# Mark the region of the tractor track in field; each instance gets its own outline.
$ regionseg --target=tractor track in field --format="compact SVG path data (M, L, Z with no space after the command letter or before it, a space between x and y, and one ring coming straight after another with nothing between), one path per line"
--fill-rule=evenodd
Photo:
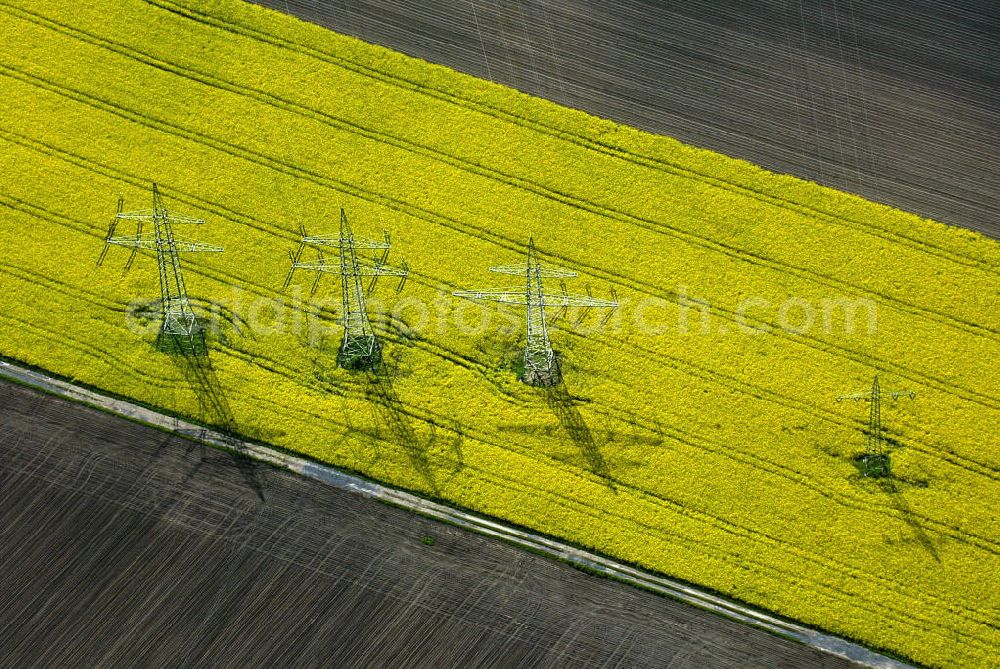
M700 0L668 5L647 0L525 0L501 3L472 0L457 7L440 1L358 0L342 7L309 0L255 0L261 4L344 33L607 118L755 162L777 172L793 174L895 206L1000 238L1000 173L992 157L1000 153L1000 140L992 129L1000 125L997 88L1000 70L994 51L998 33L992 2L948 0L917 6L898 0L876 3L767 0L750 6L729 0ZM155 6L339 65L342 59L238 23L215 19L167 0L148 0Z
M323 188L329 188L474 237L512 251L519 250L519 246L510 240L489 230L396 198L328 176L204 134L144 115L28 73L0 64L0 75L8 76L155 130L176 136L201 145L205 145L239 159L310 181ZM912 369L899 363L890 363L808 334L792 334L758 319L742 317L732 310L713 305L709 308L713 315L736 325L768 326L772 328L772 334L828 354L842 357L860 364L870 365L908 380L938 389L989 409L1000 409L1000 400L977 390L970 389L937 376ZM660 286L607 271L583 261L549 253L548 256L584 269L591 275L649 296L675 300L679 295Z
M918 439L909 442L918 448L921 452L978 475L984 475L996 481L996 468L987 463L983 463L971 458L951 454L943 455L930 444L925 444ZM453 351L446 351L438 347L426 352L468 369L478 369L484 369L473 360L460 355ZM809 414L821 413L826 420L831 420L832 414L822 406L805 404L806 408L799 406L802 402L787 403L795 399L785 397L786 402L777 402L784 406L802 411ZM224 283L229 283L233 276L206 268L202 268L195 266L192 271L207 278ZM658 359L659 354L654 352L641 349L652 362L662 365L663 361ZM300 303L298 307L324 319L323 313L312 309L307 303ZM725 387L734 388L746 394L754 394L747 391L743 384L737 386L716 380ZM273 368L277 361L272 361L268 364L264 364L264 360L259 360L263 367L268 367L282 375L287 375L288 370L281 371ZM853 426L858 422L841 419L832 421L843 426ZM757 387L755 396L759 397L760 393L774 395L765 389ZM261 296L268 295L265 287L261 286L257 294ZM81 225L80 230L95 235L96 240L99 236L87 230ZM43 219L52 222L60 222L50 216ZM417 342L421 348L426 348L426 342ZM645 429L655 431L653 426L645 426ZM766 461L777 467L783 467L780 464ZM679 369L678 365L666 365L672 368ZM155 382L155 379L149 378L145 382ZM22 272L30 272L22 268L18 269ZM726 456L724 448L721 453ZM85 346L81 341L80 345ZM620 414L617 418L621 419Z
M231 220L238 220L242 224L249 215L227 209L195 197L189 197L182 191L177 193L178 199L199 208L205 208L218 214L220 210L222 216ZM144 185L142 179L132 175L101 169L99 165L85 162L85 159L70 162L84 169L96 170L100 173L113 178L126 180L137 185ZM287 236L291 241L292 235L263 221L257 226L251 220L245 224L268 234L277 234ZM221 275L217 272L208 268L201 269L195 264L194 271L214 280L224 281L219 277L232 278L227 275ZM299 309L323 317L319 310L314 309L312 305L300 301L298 305ZM74 229L96 235L95 231L89 230L84 222L79 222L73 225ZM973 460L968 460L972 465L994 470L990 465ZM267 286L256 286L258 295L267 296ZM461 361L455 359L452 361L468 367L471 360L463 357ZM445 283L438 279L436 285L433 281L424 283L430 287ZM0 137L6 136L11 142L17 138L8 137L6 132L0 130ZM50 211L47 220L61 223L50 216L58 216ZM454 358L455 352L449 352L448 358ZM21 202L22 206L34 206L29 203ZM55 147L47 147L47 151L53 151ZM815 405L816 410L822 410L821 406ZM22 144L29 148L38 149L26 144ZM60 158L65 160L66 156L56 155ZM31 211L25 211L31 215Z
M137 186L144 186L145 182L140 177L113 170L85 158L68 154L60 149L18 136L0 129L0 137L34 150L113 179L124 180ZM237 221L267 234L286 237L291 241L295 239L292 234L265 221L257 221L249 215L197 197L182 191L171 190L172 196L186 204L209 211L228 220ZM954 453L940 456L938 449L917 439L915 443L924 444L922 452L943 458L950 463L993 478L998 470L994 465L967 458ZM767 389L742 382L735 386L729 381L718 381L729 378L706 368L701 368L691 362L671 357L678 365L669 365L675 369L688 371L692 366L701 370L700 379L707 373L722 385L746 393L748 385L752 393L759 397L761 393L769 397L782 397ZM795 398L785 397L785 401L778 403L791 408L797 408L808 413L829 413L823 405L804 403ZM440 350L440 355L466 368L472 368L474 361L455 352ZM300 310L323 318L322 309L317 309L309 303L299 300L297 305ZM195 265L192 270L214 280L222 280L212 270ZM661 353L637 347L652 362L662 364ZM42 219L62 225L68 223L52 217L59 215L49 211ZM94 231L88 229L81 221L72 225L73 229L97 235ZM257 294L261 296L267 296L267 288L261 285ZM432 281L425 284L431 287L447 283L438 279L436 283ZM29 215L37 216L40 214L20 209ZM24 207L30 204L18 200Z
M762 387L749 384L672 356L669 363L663 363L664 354L633 345L648 362L669 368L763 400L772 402L810 417L815 417L841 427L857 427L863 425L863 421L846 419L821 404L810 404L789 396L784 396ZM0 269L24 281L46 286L75 299L84 294L88 301L116 313L123 313L123 305L110 302L98 294L61 282L29 269L0 262ZM1000 481L997 468L993 465L953 453L943 452L916 438L905 442L921 453L976 475L984 476L994 481ZM487 367L471 359L422 339L404 341L390 330L394 324L387 321L389 340L406 347L416 347L429 354L468 370L483 372ZM234 347L227 347L227 354L240 358L248 364L256 364L280 376L291 379L299 372L261 353L250 354ZM638 422L637 418L628 419L621 413L593 407L595 413L624 422ZM196 271L194 272L221 283L233 277L225 274ZM649 424L641 427L650 434L662 434L662 426ZM140 381L166 387L159 379L147 376ZM521 407L526 406L523 398L508 396L509 401ZM332 316L313 311L314 315L328 322L332 321ZM82 350L92 345L77 341L76 346ZM100 350L109 359L116 359L109 350ZM604 337L597 337L605 346L612 346ZM340 388L330 388L331 392L344 395ZM304 310L310 306L304 302L297 307ZM780 463L764 460L770 465L781 467ZM29 326L26 322L18 321L21 326ZM793 469L798 477L804 474ZM569 330L568 335L579 336ZM4 197L0 193L0 206Z
M606 219L676 239L684 243L758 267L789 275L856 296L875 297L901 312L922 317L974 334L1000 341L1000 329L960 318L939 310L914 304L901 298L862 287L829 274L742 249L654 219L636 215L581 198L520 176L509 174L462 157L444 152L404 137L393 135L262 90L243 86L207 73L162 60L155 56L52 20L42 16L7 7L6 11L49 29L170 74L183 77L196 83L251 99L259 103L313 120L336 130L360 136L438 161L455 168Z
M821 488L808 483L804 474L777 462L756 456L749 456L749 459L736 456L721 444L716 444L688 431L675 427L670 430L678 431L672 437L693 447L709 451L757 468L762 463L768 465L765 469L790 480L808 487L825 496L830 497L829 492ZM988 465L969 458L958 456L950 458L942 456L931 445L924 445L919 451L977 475L982 475L996 481L995 473ZM411 342L410 345L416 345L432 355L447 360L464 368L482 371L483 367L470 359L457 357L456 353L441 350L439 346L428 350L424 342ZM268 359L266 355L255 354L252 361L282 376L290 378L291 369L280 370L274 365L281 365L277 361ZM195 269L195 273L202 274L207 278L224 283L235 277L222 273ZM950 526L945 525L945 534L962 541L977 537L962 531L956 535ZM824 412L823 408L814 404L809 410L795 406L791 407L807 413ZM249 363L250 359L236 349L227 349L227 353L241 357ZM858 499L853 503L846 503L854 508L869 504L869 500ZM146 377L143 382L165 387L161 381L152 377ZM626 420L621 414L598 410L599 413L612 416L619 420ZM855 421L841 420L835 422L845 427L854 425ZM643 425L644 429L653 433L657 433L657 425ZM941 524L932 518L920 516L924 519L935 524ZM483 441L502 448L502 446L483 437ZM113 357L109 351L100 350L100 354ZM89 345L82 342L77 342L77 346L85 348ZM33 273L29 270L18 268L20 272ZM898 512L886 511L895 516ZM111 310L118 311L111 306L106 305ZM266 295L262 288L260 295ZM984 546L979 546L987 550L992 550ZM416 417L421 420L428 420L422 417ZM977 538L986 541L981 536ZM954 462L956 458L961 462ZM627 485L620 481L621 485ZM27 322L22 325L28 326ZM736 388L744 392L741 388Z

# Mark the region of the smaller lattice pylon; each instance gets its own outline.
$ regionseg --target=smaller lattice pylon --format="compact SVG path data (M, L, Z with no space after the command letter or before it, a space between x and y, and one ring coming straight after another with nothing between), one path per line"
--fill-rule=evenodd
M884 391L880 389L879 378L876 374L870 391L837 396L837 401L851 400L858 401L866 401L870 403L869 417L865 452L860 459L863 475L871 477L887 477L891 475L891 462L890 457L885 447L881 418L881 401L884 396L894 400L903 397L915 398L916 393L912 391Z
M162 325L158 341L161 349L183 353L198 352L204 345L201 329L191 308L186 289L180 263L180 252L223 252L222 247L180 238L173 232L173 226L179 224L204 224L203 219L180 215L168 211L154 182L152 186L152 209L127 212L123 211L124 198L119 196L116 213L109 226L98 265L102 264L111 245L130 248L131 252L125 266L126 271L131 267L139 250L155 251L158 263L161 294ZM115 235L120 221L135 221L137 230L134 235ZM152 223L152 232L144 231L144 225Z
M531 386L551 386L559 382L561 375L548 330L548 320L566 312L570 307L582 309L578 323L592 308L606 308L610 309L603 322L607 320L618 306L617 295L612 288L612 300L606 300L593 297L588 287L586 295L570 294L565 290L565 281L561 282L561 292L553 294L544 292L543 278L555 278L564 279L578 276L577 272L555 267L544 267L538 259L534 241L530 238L526 264L495 266L489 267L492 272L522 277L524 281L523 287L495 290L470 290L452 292L453 296L478 301L490 301L504 304L523 305L526 309L526 341L524 357L524 369L520 379ZM547 313L547 309L554 309L550 317Z
M291 265L283 287L288 288L296 268L318 272L309 296L314 295L323 274L335 274L341 277L344 335L338 356L338 363L343 367L354 369L363 368L375 368L381 358L381 346L372 328L367 311L366 298L374 289L378 278L382 276L400 277L395 292L401 292L410 271L404 260L398 268L387 264L391 243L388 235L383 233L383 240L371 240L354 237L346 212L340 208L340 234L308 235L302 225L300 243L295 251L290 253ZM371 250L382 251L378 258L371 259L358 257L358 250ZM302 254L307 247L317 249L317 260L302 261ZM335 249L338 256L336 261L328 260L323 253L324 248Z

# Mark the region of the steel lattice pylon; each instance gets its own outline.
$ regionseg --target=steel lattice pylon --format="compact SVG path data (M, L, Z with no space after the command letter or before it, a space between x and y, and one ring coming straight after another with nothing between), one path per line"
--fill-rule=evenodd
M344 334L337 361L341 366L354 369L365 367L374 369L380 360L381 346L372 328L366 306L366 297L374 288L379 276L396 276L401 278L396 290L401 292L408 274L408 267L404 260L399 268L386 265L391 244L388 235L383 234L383 241L355 238L345 211L340 208L340 235L307 235L304 228L300 228L302 234L300 243L296 251L290 254L292 265L285 281L285 289L290 283L295 269L305 269L318 272L310 294L314 294L324 273L339 274L341 278ZM307 246L316 247L319 257L316 261L301 261L301 255ZM360 259L357 250L382 250L382 256L376 260ZM330 263L323 257L323 247L338 249L339 262ZM367 288L363 284L363 277L372 277Z
M881 400L883 396L887 396L894 400L905 395L913 399L917 393L910 391L881 391L877 373L870 391L839 396L836 401L850 400L870 402L870 406L867 437L866 442L866 451L862 458L864 476L885 477L890 475L891 469L889 456L885 448L881 419Z
M525 281L524 288L515 288L504 290L453 291L453 296L474 300L523 305L526 309L526 339L522 380L529 385L550 386L559 382L560 376L559 368L549 335L547 309L553 307L563 312L570 308L609 308L613 310L604 318L605 322L618 305L616 294L612 288L612 300L595 299L592 295L574 295L567 293L564 284L560 293L554 295L545 293L542 278L570 278L578 276L576 272L559 268L543 267L538 259L533 237L529 241L526 265L493 266L488 269L493 272L523 277Z
M110 225L98 264L102 264L110 244L133 249L126 264L126 270L130 268L138 251L142 249L155 251L157 257L161 292L162 325L158 342L161 347L176 350L178 344L182 352L196 351L204 344L200 339L202 332L190 305L182 273L179 256L180 252L223 252L222 247L181 239L173 233L173 224L203 224L204 220L170 213L165 206L155 182L152 186L153 209L128 212L123 212L124 198L119 196L117 211ZM131 236L115 236L119 221L136 221L136 234ZM143 225L152 222L153 234L143 233Z

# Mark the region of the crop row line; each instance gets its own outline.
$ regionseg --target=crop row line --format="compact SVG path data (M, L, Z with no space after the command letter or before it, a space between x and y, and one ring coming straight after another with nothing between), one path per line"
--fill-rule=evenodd
M158 131L209 147L242 160L310 181L324 188L329 188L462 233L511 250L519 249L513 242L491 231L382 193L349 183L225 141L134 111L15 68L0 64L0 74L10 77ZM793 335L778 328L772 334L802 344L819 351L851 360L946 392L989 409L1000 409L997 398L900 364L883 361L807 334ZM613 273L579 261L573 261L594 276L599 276L647 295L664 298L680 298L675 292L662 290L659 286ZM734 311L712 305L710 309L715 315L738 325L772 326L761 319L742 317ZM571 261L557 254L548 254L564 261Z
M86 159L77 157L79 162L73 161L73 163L79 167L87 169L95 169L100 173L112 178L123 179L141 186L143 184L142 180L137 177L113 170L113 168L101 168L100 165ZM219 210L221 206L214 203L210 203L195 196L188 196L182 191L178 191L178 197L183 201L188 201L198 207L203 207L207 204L209 210ZM243 221L248 215L228 209L222 208L224 211L224 217L233 220ZM304 311L309 311L310 313L319 314L308 303L302 302L298 307ZM44 152L49 155L54 151L65 154L59 149L46 145ZM247 224L260 230L274 227L263 222L259 225L255 225ZM261 295L266 295L266 290L264 286L259 286L260 290L257 292ZM968 460L978 466L985 467L990 467L974 460ZM930 454L936 454L937 450L930 446L930 450L923 451ZM468 366L470 360L462 356L463 366ZM0 136L8 135L6 131L0 130ZM57 155L60 159L67 160L66 155ZM815 410L822 410L818 405L812 405ZM28 148L39 150L37 146L29 146ZM658 353L654 354L650 352L645 352L650 355L659 355ZM450 353L454 355L460 355L452 351ZM692 363L686 362L685 364L691 365ZM609 346L607 342L602 342ZM17 141L16 138L12 141Z
M742 464L748 464L752 467L759 468L761 462L766 463L762 468L766 471L782 476L798 484L803 485L830 499L849 508L862 509L863 501L861 505L852 502L850 497L843 497L823 486L816 485L807 479L804 474L793 469L763 458L751 457L755 462L750 462L744 458L733 458L732 454L726 449L720 449L702 444L693 444L675 435L669 435L674 438L704 450L733 459ZM943 533L966 543L969 537L983 539L977 535L965 533L957 528L958 534L953 533L950 527L944 525L940 521L921 514L914 514L931 523L939 526L943 526L947 529ZM453 364L458 364L468 369L475 369L465 360L460 360L452 356L450 360ZM659 425L655 427L643 426L643 429L655 434L663 434L663 427ZM611 416L620 421L629 420L611 411L600 411L604 415ZM417 345L418 347L437 357L444 357L441 350L428 351L426 346ZM290 376L290 368L280 371L271 365L270 370L285 376ZM223 278L207 275L211 279L222 282L226 280L236 278L229 275L223 275ZM100 303L100 296L95 293L89 296L95 302ZM681 431L690 438L697 438L694 434L688 431ZM62 290L65 294L70 294L70 290ZM113 307L107 307L117 311L121 310ZM892 511L886 509L887 513L892 515ZM622 481L618 481L621 485L627 485ZM778 467L781 471L769 468ZM268 365L261 364L265 369ZM37 277L44 279L41 274ZM844 421L837 421L843 425ZM262 354L265 359L268 357ZM984 548L981 544L979 548ZM984 549L991 550L989 547ZM277 362L268 360L273 363Z
M73 164L83 169L89 169L114 179L125 180L138 186L145 185L142 179L105 166L85 158L73 155L55 147L22 137L12 136L7 131L0 129L0 135L33 150L42 152ZM262 231L269 232L274 230L283 231L266 222L252 223L248 214L238 212L187 194L183 191L177 191L175 197L200 208L206 208L211 211L221 211L224 218L236 221ZM311 313L318 314L308 303L302 302L298 308ZM638 347L649 355L651 360L659 362L659 353L654 353ZM970 459L968 461L979 467L989 468L989 465ZM929 449L924 452L934 455L938 450L928 444ZM810 406L815 410L822 411L824 407L814 404ZM260 286L259 295L266 295L265 286ZM687 361L681 363L689 366L695 364ZM709 371L713 376L718 377L718 373ZM470 359L462 357L466 365ZM788 401L796 401L787 397ZM680 361L679 357L672 359ZM723 385L727 383L724 378Z
M12 136L6 131L0 129L0 136L26 147L69 162L79 167L92 170L115 179L124 179L141 186L144 182L140 178L104 167L99 164L67 153L50 145L41 145L41 149L33 139L30 144L24 142L27 138ZM194 196L188 196L184 191L177 191L175 196L182 201L186 201L196 206L214 211L222 210L225 218L243 223L248 215L224 208L217 204L208 202ZM259 225L247 222L247 226L262 230L273 227L263 222ZM316 313L308 304L303 302L299 307L304 310L309 310ZM967 460L977 466L989 468L989 465L985 465L974 460ZM673 359L689 366L695 364L688 361L681 361L678 357ZM933 455L938 453L935 449L923 451ZM719 378L719 373L709 370L709 374ZM823 407L813 404L813 409L823 411ZM660 353L645 352L651 356L660 356ZM722 384L732 386L727 380L723 379ZM261 287L260 295L265 295L264 286ZM660 362L659 357L651 357L655 362ZM463 358L467 363L469 358ZM955 455L950 457L963 457ZM790 398L785 399L795 401Z
M747 264L846 292L853 295L874 296L900 312L926 318L966 332L1000 341L1000 329L964 319L934 308L922 306L884 292L864 287L814 269L803 267L714 240L709 237L659 221L619 210L610 206L587 200L523 177L503 172L468 159L444 152L412 140L368 127L361 124L281 97L262 90L243 86L208 73L168 62L128 46L81 30L39 15L0 4L5 10L28 21L85 43L90 44L164 72L187 79L196 83L252 99L265 105L317 121L329 127L422 156L587 213L676 239L686 244L720 254Z
M338 56L287 40L272 34L181 5L171 0L142 0L148 4L187 19L259 42L297 53L382 82L394 87L412 91L506 122L573 143L587 149L631 163L711 184L723 189L738 191L756 199L800 213L808 212L822 220L844 227L857 229L885 240L895 242L967 267L974 267L993 274L1000 274L1000 267L988 262L962 255L913 237L797 202L679 164L654 156L645 155L584 134L549 125L535 119L522 116L479 100L475 100Z
M664 352L652 350L633 342L631 350L638 353L650 364L662 365L700 379L705 380L725 388L737 390L743 394L797 411L809 417L817 417L832 425L843 427L867 427L867 421L862 419L848 419L818 402L812 402L771 390L764 386L741 380L735 377ZM936 445L925 441L917 435L906 440L906 445L912 445L918 451L974 474L981 475L1000 482L1000 470L993 464L951 452L943 451ZM591 341L597 341L610 348L614 345L607 337L597 333L588 336ZM583 336L571 331L565 331L569 336Z

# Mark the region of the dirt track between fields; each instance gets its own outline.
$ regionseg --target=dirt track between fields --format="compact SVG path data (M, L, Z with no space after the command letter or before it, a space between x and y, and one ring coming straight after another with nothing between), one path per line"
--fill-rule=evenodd
M745 159L948 223L1000 235L1000 93L1000 22L994 20L995 4L984 0L911 3L898 0L865 3L852 0L771 0L749 3L732 0L698 0L665 3L646 0L474 0L462 2L399 0L254 0L336 30L605 117Z

